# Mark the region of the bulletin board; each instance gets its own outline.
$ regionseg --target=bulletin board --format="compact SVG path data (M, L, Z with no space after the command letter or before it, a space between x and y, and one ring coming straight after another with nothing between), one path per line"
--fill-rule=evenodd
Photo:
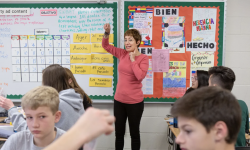
M140 31L142 37L142 41L139 50L142 53L148 55L149 59L149 69L145 78L142 83L143 85L142 89L144 94L144 100L147 102L175 102L178 98L183 96L188 87L191 87L190 82L194 70L208 70L209 67L216 66L221 66L223 62L223 56L225 24L226 2L222 0L207 2L192 1L192 2L178 0L174 1L138 1L124 0L121 4L122 9L121 14L123 28L121 32L121 37L123 37L126 30L134 28ZM121 41L120 46L125 44Z
M117 59L111 55L107 54L101 46L102 37L104 33L103 25L106 23L111 23L111 37L110 43L117 47L117 2L111 2L103 4L97 3L61 3L17 3L13 4L9 3L1 3L0 8L0 12L5 8L9 9L22 8L30 8L30 15L0 15L0 90L3 89L9 99L20 99L23 95L34 87L42 85L42 70L52 64L59 64L64 67L71 69L78 83L89 96L94 100L113 100L117 82ZM48 32L45 36L39 33L45 33Z

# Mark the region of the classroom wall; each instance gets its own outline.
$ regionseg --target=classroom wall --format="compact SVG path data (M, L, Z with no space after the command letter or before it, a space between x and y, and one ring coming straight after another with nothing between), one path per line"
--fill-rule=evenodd
M232 92L236 95L237 98L245 101L250 109L250 64L250 50L247 45L250 40L250 29L248 26L250 23L250 0L227 0L227 13L226 17L227 21L226 28L226 36L225 61L224 65L231 68L235 71L236 75L236 80L235 85ZM167 135L167 126L163 119L169 113L170 109L170 104L145 104L143 116L141 122L141 150L165 150L168 148ZM115 150L115 137L113 132L110 136L101 136L98 140L97 150ZM128 124L125 137L125 148L123 148L127 150L131 149L131 144L129 131ZM113 104L94 104L94 107L104 109L108 109L113 115ZM52 0L50 0L44 0L48 2ZM11 1L17 1L15 0L8 0ZM20 105L17 102L16 105Z

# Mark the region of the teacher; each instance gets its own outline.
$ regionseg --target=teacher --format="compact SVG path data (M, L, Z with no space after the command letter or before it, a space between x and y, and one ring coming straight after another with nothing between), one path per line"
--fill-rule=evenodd
M124 40L125 50L120 48L115 47L109 44L110 24L105 24L104 27L105 32L102 41L102 47L108 52L119 59L119 63L118 68L119 75L117 87L114 99L114 115L116 119L115 126L115 133L116 139L115 144L116 150L123 150L124 144L124 140L126 121L128 117L131 140L132 150L139 150L141 145L140 140L140 121L143 113L144 107L144 98L142 90L142 81L145 77L147 73L149 65L149 60L147 55L142 54L137 50L140 44L142 39L140 34L138 30L134 29L130 29L125 32L124 36Z

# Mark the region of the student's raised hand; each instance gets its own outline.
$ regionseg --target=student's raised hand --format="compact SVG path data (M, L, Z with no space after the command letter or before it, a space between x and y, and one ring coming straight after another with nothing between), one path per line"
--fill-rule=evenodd
M110 25L111 24L107 23L105 25L104 23L104 28L105 32L110 33Z
M131 62L135 61L135 57L136 55L135 50L134 52L130 52L129 54Z
M14 107L14 105L12 101L11 100L4 97L0 96L0 107L4 108L4 109L8 110L13 107Z
M113 124L115 120L115 117L111 115L110 114L108 110L101 110L93 108L88 108L86 112L79 119L73 128L77 128L78 132L81 133L80 139L85 142L88 142L94 139L102 134L106 134L107 135L113 132L114 130Z

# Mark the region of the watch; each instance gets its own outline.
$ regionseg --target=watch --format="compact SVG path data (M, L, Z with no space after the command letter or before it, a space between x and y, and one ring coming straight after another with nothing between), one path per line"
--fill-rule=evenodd
M103 34L108 35L111 33L106 32Z

